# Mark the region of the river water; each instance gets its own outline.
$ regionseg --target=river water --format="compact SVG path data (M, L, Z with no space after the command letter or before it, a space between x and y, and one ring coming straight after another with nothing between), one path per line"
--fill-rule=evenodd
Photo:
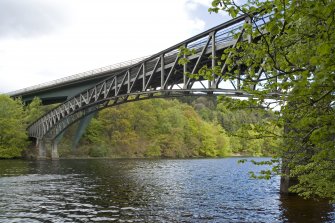
M238 158L225 158L223 159L193 159L171 160L121 159L75 160L45 161L0 160L0 222L272 222L335 222L335 214L334 207L325 202L305 201L294 196L284 197L279 195L279 177L267 181L249 179L248 171L258 171L262 168L251 164L237 164Z

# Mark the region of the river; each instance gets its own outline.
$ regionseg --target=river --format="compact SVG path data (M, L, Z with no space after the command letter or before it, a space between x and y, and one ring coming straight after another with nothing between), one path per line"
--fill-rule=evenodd
M44 161L0 160L0 222L258 222L335 222L335 208L326 202L307 201L293 196L279 196L279 177L268 180L255 180L248 177L248 171L258 171L263 168L249 164L237 164L238 158L224 158L222 159L183 159L179 160L171 159L103 159ZM256 158L261 161L267 158Z

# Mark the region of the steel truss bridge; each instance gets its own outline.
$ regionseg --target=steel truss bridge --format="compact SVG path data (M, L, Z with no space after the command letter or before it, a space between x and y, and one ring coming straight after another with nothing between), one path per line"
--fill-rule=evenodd
M225 49L236 46L239 41L252 41L251 37L245 34L243 26L246 23L253 23L258 26L267 23L265 18L254 20L246 15L243 15L222 24L186 40L169 48L136 63L118 70L118 73L111 75L102 81L70 98L58 106L41 117L28 127L28 135L36 139L39 150L39 157L42 158L46 156L46 144L51 145L51 158L58 158L57 147L57 137L71 125L80 120L105 108L129 102L160 97L174 97L186 95L196 95L207 94L222 95L234 97L248 97L251 96L241 90L241 77L247 69L238 68L240 71L235 80L223 80L222 77L213 75L213 80L193 79L185 75L185 71L193 74L197 73L201 67L206 66L210 68L218 65L217 60L217 55L221 55ZM196 52L189 56L181 56L178 50L182 47L186 47ZM187 58L189 63L181 65L177 61L183 57ZM224 74L227 70L227 63L221 64L221 73ZM259 68L258 79L263 75L262 68ZM257 81L256 79L253 88L257 89ZM238 33L238 38L233 37Z

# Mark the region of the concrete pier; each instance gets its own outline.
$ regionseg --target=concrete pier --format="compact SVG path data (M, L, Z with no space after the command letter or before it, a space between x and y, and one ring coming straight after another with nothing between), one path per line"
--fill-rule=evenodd
M36 160L45 160L49 159L53 160L57 160L59 159L58 148L58 144L57 140L39 139L36 140L37 156Z

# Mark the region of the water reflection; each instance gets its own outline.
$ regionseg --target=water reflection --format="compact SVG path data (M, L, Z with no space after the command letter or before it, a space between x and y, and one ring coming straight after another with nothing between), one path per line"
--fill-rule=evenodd
M280 207L282 211L282 220L285 222L295 222L312 223L319 222L317 223L328 222L335 222L334 210L334 206L330 205L328 201L323 200L319 201L311 200L306 200L300 197L292 195L281 195L280 198L281 203Z
M10 161L0 161L0 222L125 222L129 221L136 222L331 222L335 220L333 207L325 203L308 202L295 197L279 197L279 178L268 181L263 181L248 179L249 170L258 171L260 167L247 164L239 165L234 157L227 159L169 160L70 160L30 162L16 160Z
M17 176L27 174L29 170L29 162L22 160L0 160L0 177L11 176Z

